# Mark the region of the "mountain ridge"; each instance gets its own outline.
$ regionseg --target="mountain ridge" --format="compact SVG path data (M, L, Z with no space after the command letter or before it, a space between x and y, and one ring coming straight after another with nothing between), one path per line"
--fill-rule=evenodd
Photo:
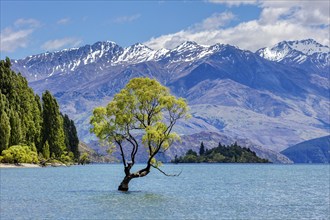
M329 52L330 50L329 46L325 46L319 43L312 39L305 39L307 40L295 41L284 41L280 42L272 47L268 47L262 48L256 51L256 54L266 59L277 62L291 65L296 67L301 66L309 71L314 72L321 71L322 75L329 76L330 54Z
M79 127L79 134L86 143L94 138L88 133L88 118L93 108L100 105L106 105L117 92L133 77L149 77L157 79L164 85L169 87L174 95L186 98L191 107L193 118L188 122L183 122L178 125L177 132L188 135L201 132L216 132L233 137L241 137L251 140L258 145L278 152L293 144L316 137L328 135L330 126L330 120L327 113L330 107L329 98L330 88L328 74L325 68L330 66L329 53L317 52L307 56L311 62L293 62L292 52L288 58L291 62L277 61L266 59L258 51L254 53L247 50L242 50L235 46L220 44L209 46L199 45L194 42L185 42L170 50L153 50L144 45L138 43L129 47L123 48L113 42L107 41L85 46L71 50L65 50L48 54L31 56L24 59L13 61L13 69L21 72L28 80L30 84L40 95L46 88L54 93L63 107L62 111L74 118ZM297 41L291 45L296 45L303 42ZM308 45L313 45L313 40Z

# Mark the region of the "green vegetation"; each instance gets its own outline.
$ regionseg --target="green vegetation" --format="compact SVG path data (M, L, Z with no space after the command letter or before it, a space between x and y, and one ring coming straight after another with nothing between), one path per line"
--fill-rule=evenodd
M11 146L11 147L7 149L2 152L2 156L0 156L0 160L3 162L8 163L13 163L17 164L22 163L37 163L39 162L37 153L31 149L32 148L28 146L16 145L15 146Z
M88 154L89 153L85 152L80 156L79 160L79 164L86 165L84 164L89 164L90 163L90 159Z
M179 136L172 131L173 127L178 119L188 117L188 108L184 99L180 98L178 99L170 94L169 90L154 79L144 78L134 78L129 81L125 88L120 91L106 107L99 107L94 109L91 121L92 127L91 131L103 142L117 146L121 153L122 161L124 168L125 176L117 190L127 191L129 182L134 178L146 176L150 172L150 168L153 167L159 170L160 162L156 161L155 157L161 150L166 151L171 145L174 140L178 140ZM135 163L135 156L140 146L135 136L139 134L142 135L142 142L149 156L146 167L136 172L131 173L131 169ZM130 152L127 156L124 152Z
M0 162L18 163L30 161L34 163L38 161L38 157L31 156L31 151L37 155L39 155L39 159L46 160L51 159L60 161L64 163L71 163L79 159L78 143L79 143L75 126L72 120L69 119L67 115L62 115L59 110L59 106L56 100L49 91L43 93L41 101L39 96L34 94L33 90L29 87L26 79L10 69L11 65L9 58L0 61L0 154L2 155ZM29 160L30 156L33 159Z
M74 121L69 119L68 115L62 115L63 119L63 123L64 127L63 126L65 137L65 141L66 149L68 149L68 151L73 153L74 158L76 159L80 157L79 149L79 141L76 128L74 122Z
M258 157L255 152L251 151L249 148L241 147L235 143L231 145L227 146L219 144L218 147L209 150L205 148L202 141L199 152L201 154L197 156L197 153L191 149L186 152L185 156L179 157L176 156L171 162L176 163L269 163L268 159L263 159Z

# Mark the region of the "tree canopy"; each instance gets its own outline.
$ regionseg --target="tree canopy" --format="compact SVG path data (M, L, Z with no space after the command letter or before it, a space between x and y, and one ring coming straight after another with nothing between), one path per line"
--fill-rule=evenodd
M183 98L177 98L169 93L169 89L163 86L154 79L144 78L135 78L130 80L126 86L120 91L106 107L99 107L94 109L92 119L91 117L92 132L102 141L118 147L121 154L121 159L124 166L125 177L118 190L128 191L128 184L131 179L147 175L152 167L159 169L160 163L154 158L160 151L166 151L174 141L180 138L173 130L174 125L180 119L189 117L187 104ZM139 148L143 144L149 156L146 167L132 174L131 169L135 163L135 157ZM124 149L129 147L130 152L127 156ZM138 134L142 136L142 140L137 139Z

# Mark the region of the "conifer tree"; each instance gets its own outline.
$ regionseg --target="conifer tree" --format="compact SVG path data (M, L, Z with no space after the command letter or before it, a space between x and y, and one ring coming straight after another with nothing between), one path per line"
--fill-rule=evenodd
M42 153L44 158L47 159L48 159L50 158L50 154L48 141L46 141L43 147Z
M5 110L9 109L8 108L8 103L5 95L2 94L0 89L0 152L8 148L10 135L10 123L9 118Z
M34 138L34 142L39 152L41 152L42 147L41 145L40 147L42 139L41 141L42 136L41 132L42 128L42 106L41 101L39 95L35 95L35 104L33 112L34 118L35 133Z
M70 151L71 151L70 140L69 141L70 137L69 138L70 134L70 121L67 115L66 114L64 115L61 114L61 115L63 119L63 128L65 136L65 141L66 149Z
M21 122L18 115L17 111L11 111L10 114L10 122L11 132L9 144L10 146L17 145L21 144L23 142L22 139L22 129Z
M199 153L200 157L202 154L203 156L205 152L205 148L203 142L201 142L200 149L199 148Z
M70 120L70 140L69 138L70 142L71 150L74 155L75 159L79 159L80 158L80 154L78 146L79 146L79 140L76 128L73 120Z
M4 110L2 109L0 113L0 152L8 148L10 136L10 125L9 118Z
M65 113L64 117L62 114L63 120L63 125L65 136L65 140L66 146L68 151L70 151L74 154L74 158L78 160L80 156L79 153L78 147L79 143L79 140L77 134L76 128L73 120L69 120L71 119Z
M65 150L65 137L63 127L63 120L60 114L59 107L56 100L51 94L48 90L42 95L43 107L43 127L42 125L43 145L47 140L49 144L50 155L55 155L55 157L60 157Z

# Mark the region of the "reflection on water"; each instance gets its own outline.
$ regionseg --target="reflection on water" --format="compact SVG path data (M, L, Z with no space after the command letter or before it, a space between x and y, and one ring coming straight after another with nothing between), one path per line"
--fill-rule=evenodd
M1 194L0 219L122 219L327 219L330 213L330 165L237 165L211 164L183 165L165 165L163 169L168 172L175 173L183 169L182 174L178 177L166 177L154 170L147 177L131 180L129 192L120 192L116 190L123 177L121 165L105 165L75 166L68 168L23 169L0 169L1 179Z

